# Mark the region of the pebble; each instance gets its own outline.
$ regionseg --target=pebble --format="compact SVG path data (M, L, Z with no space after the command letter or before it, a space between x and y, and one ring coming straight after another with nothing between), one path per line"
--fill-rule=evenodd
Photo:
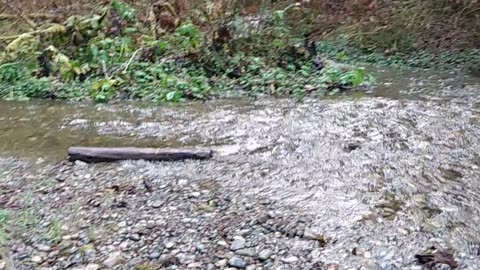
M254 257L255 255L255 250L253 249L240 249L235 252L235 253L239 255L251 257Z
M163 202L161 201L154 201L153 203L152 201L151 207L156 208L160 208L163 204Z
M125 221L120 222L118 223L118 227L123 228L121 227L126 227L127 226L127 222Z
M188 263L187 268L201 268L202 264L201 262L194 262L189 264Z
M140 257L136 257L134 258L129 261L129 265L131 266L135 266L141 264L143 261L144 260Z
M43 245L37 245L37 247L36 247L38 251L45 252L49 252L51 248L49 247L51 246Z
M127 250L128 248L128 243L127 241L123 241L125 242L120 243L119 248L122 250Z
M75 167L83 168L88 167L88 164L85 162L77 160L77 161L74 162Z
M289 257L284 258L280 259L283 261L281 262L290 263L294 263L298 261L299 259L299 258L295 256L291 256Z
M230 250L235 251L244 248L246 244L246 240L242 237L239 237L233 241L230 247Z
M179 187L180 186L184 186L188 184L188 180L184 179L180 179L178 182Z
M328 264L326 268L326 270L338 270L340 269L339 265L335 263L330 263L332 264Z
M196 198L200 196L202 194L199 192L192 192L190 195L191 197Z
M229 246L227 245L229 244L225 241L221 240L217 242L217 245L225 247Z
M273 251L269 249L266 249L262 250L259 254L259 256L258 256L261 261L263 261L267 260L273 255Z
M103 261L103 265L107 267L108 268L112 268L117 265L123 262L123 256L118 252L111 254L106 260Z
M6 262L1 260L0 261L0 270L4 270L6 267Z
M154 228L156 225L160 225L161 224L157 224L155 220L148 220L147 223L147 228L150 229Z
M441 265L437 266L437 269L442 270L451 270L451 267L447 264L439 264Z
M246 262L242 258L238 257L232 257L232 258L228 260L228 265L232 267L234 267L240 269L245 269L247 265Z
M309 240L319 240L323 238L324 237L320 234L316 233L310 229L306 228L304 231L303 238Z
M227 264L228 263L227 259L223 259L218 261L215 263L215 267L216 266L220 268L224 268Z
M64 240L78 240L79 238L79 234L72 234L70 235L66 235L61 238Z
M100 269L100 266L97 264L88 264L85 268L85 270L96 270Z
M195 248L197 248L195 249L201 252L205 251L205 245L201 243L197 244Z
M158 252L154 252L150 254L149 253L149 257L148 255L149 259L153 260L156 259L158 259L160 257L160 253Z
M365 254L363 254L365 258L370 259L368 258L372 258L372 256L371 252L367 252L369 251L365 252L363 253Z
M33 256L31 259L32 262L34 263L41 264L43 262L43 258L40 256Z
M165 247L168 249L172 249L175 245L175 243L173 242L170 242L166 243Z
M130 239L133 241L140 241L140 239L141 239L139 234L132 234L131 236L130 234Z

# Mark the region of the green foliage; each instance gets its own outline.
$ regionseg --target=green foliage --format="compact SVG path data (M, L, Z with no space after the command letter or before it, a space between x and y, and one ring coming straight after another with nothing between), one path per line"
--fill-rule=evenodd
M53 241L58 242L61 240L62 236L61 224L60 221L56 220L55 220L51 222L48 228L48 232L47 234L49 239Z
M118 12L121 19L126 20L130 22L135 22L136 20L136 10L126 4L116 0L115 0L111 2L111 4L112 8Z
M2 209L0 209L0 247L4 246L6 244L7 238L6 228L7 222L8 222L10 217L10 213L6 210Z
M29 77L23 77L23 79L16 81L12 84L0 84L0 98L8 100L28 100L31 98L45 98L48 96L50 89L50 81L46 78L40 78L40 79Z
M116 92L116 88L118 87L120 83L118 80L110 79L102 79L92 83L91 90L91 96L95 101L100 102L106 102L114 97Z
M96 102L107 102L116 98L134 98L157 102L179 102L186 99L207 99L233 92L255 96L266 94L279 96L292 95L299 99L308 93L327 91L333 85L342 85L344 89L363 86L372 82L363 70L352 68L345 70L327 66L324 70L315 70L312 57L303 46L304 39L294 34L286 18L295 6L291 5L279 10L265 11L266 17L256 25L235 14L229 14L230 18L223 18L213 30L194 24L194 20L187 18L174 30L158 38L151 36L151 28L137 20L135 9L124 2L115 0L108 6L99 10L97 14L82 17L76 16L68 18L65 23L65 33L51 36L46 46L35 53L45 59L46 63L26 62L21 59L0 65L0 78L9 84L0 84L0 98L22 100L31 98L90 99ZM31 75L39 73L35 70L46 66L49 72L49 78L36 78ZM341 52L336 55L338 61L347 61L347 52Z
M13 83L11 82L19 81L22 77L23 71L19 64L20 63L6 63L2 65L0 65L0 81L8 83Z
M201 33L199 29L197 27L190 23L186 24L184 24L180 26L180 27L176 29L175 36L178 40L181 47L188 50L192 50L196 49L200 46L201 40Z
M358 87L364 84L373 84L373 77L367 75L364 69L358 68L353 70L349 70L345 72L338 68L328 67L323 73L322 79L324 83L326 83L330 85L339 84L343 86L347 86Z
M392 66L399 68L425 68L448 69L459 67L465 67L469 69L474 66L476 62L480 61L480 49L474 49L459 51L446 50L442 51L424 50L419 50L407 53L397 52L393 54L387 55L378 52L374 50L366 50L353 46L344 38L340 38L333 40L320 42L318 47L320 51L328 57L335 59L341 62L358 63L367 63L379 65Z

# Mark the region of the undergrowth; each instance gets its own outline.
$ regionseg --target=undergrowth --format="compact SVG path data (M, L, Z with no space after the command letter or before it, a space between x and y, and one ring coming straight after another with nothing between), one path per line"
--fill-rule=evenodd
M331 95L347 90L368 87L374 79L362 69L335 63L318 54L316 42L310 37L308 27L302 32L298 26L287 19L293 13L302 11L303 7L296 4L283 6L277 9L265 7L257 17L243 15L235 7L219 2L206 8L192 9L187 13L182 5L156 4L148 11L148 18L142 18L134 7L124 2L113 0L109 4L99 8L92 14L81 16L71 16L60 22L43 23L22 34L2 38L5 49L0 55L0 99L21 100L33 98L68 99L78 100L89 99L99 102L107 102L113 99L140 99L158 102L164 101L177 102L186 99L207 99L224 96L256 96L260 95L293 96L299 99L308 94Z
M461 68L473 75L480 75L480 49L471 49L460 51L450 50L446 49L442 50L434 50L426 49L409 52L397 52L386 55L383 53L354 46L347 40L341 37L333 40L323 41L318 43L318 48L321 53L330 58L340 62L351 63L364 63L395 67L400 69L417 68L427 69L432 68L440 70L448 70L454 68Z

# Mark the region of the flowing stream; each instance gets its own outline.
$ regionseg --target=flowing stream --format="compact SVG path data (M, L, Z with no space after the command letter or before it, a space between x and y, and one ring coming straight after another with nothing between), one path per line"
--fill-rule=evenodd
M228 188L240 188L245 196L261 196L274 200L282 207L292 207L313 218L314 227L335 240L335 244L311 255L324 261L337 261L351 267L363 266L367 269L411 269L413 253L433 245L451 248L463 269L476 269L480 263L480 138L480 79L452 73L420 71L375 70L378 82L376 87L367 93L320 99L307 98L302 104L286 99L268 99L250 100L242 99L162 105L133 102L104 105L81 104L41 101L0 103L0 156L53 164L65 158L67 148L72 145L94 146L189 147L211 148L216 151L214 160L201 163L194 162L181 165L182 175L188 178L200 177L214 179ZM167 173L142 163L143 173L166 177ZM353 245L370 251L366 256L350 256ZM176 173L179 165L164 165ZM132 164L124 163L125 170L132 169Z

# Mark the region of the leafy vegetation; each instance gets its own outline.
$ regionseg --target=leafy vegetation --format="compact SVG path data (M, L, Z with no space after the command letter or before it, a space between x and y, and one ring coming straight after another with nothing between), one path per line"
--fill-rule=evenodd
M59 242L61 240L62 236L61 224L60 221L56 220L55 220L51 222L48 228L48 235L49 239L55 242Z
M33 30L6 38L5 49L0 58L0 98L11 100L22 100L32 98L73 99L91 99L97 102L129 98L160 102L178 102L185 99L207 99L227 95L244 95L255 96L267 94L277 96L292 95L299 99L308 94L326 95L369 86L374 81L364 70L329 61L317 53L317 45L308 34L309 28L302 31L291 19L292 14L303 14L304 7L296 4L277 7L266 6L256 17L244 16L237 7L241 1L232 6L215 1L203 8L186 10L177 0L173 6L167 2L157 3L148 11L148 18L142 18L135 7L121 1L113 0L107 5L99 8L92 14L81 16L69 16L63 23L53 22L45 23Z
M470 49L459 52L445 49L445 50L436 51L427 49L422 50L418 50L414 52L396 52L389 55L374 51L368 50L353 46L348 40L340 38L335 40L320 42L318 48L324 55L340 62L353 63L366 63L389 66L400 68L423 68L450 69L454 67L463 67L465 70L474 74L480 74L477 70L480 65L480 49Z
M6 243L7 239L6 226L9 219L10 214L9 213L7 210L0 209L0 247L4 246Z

